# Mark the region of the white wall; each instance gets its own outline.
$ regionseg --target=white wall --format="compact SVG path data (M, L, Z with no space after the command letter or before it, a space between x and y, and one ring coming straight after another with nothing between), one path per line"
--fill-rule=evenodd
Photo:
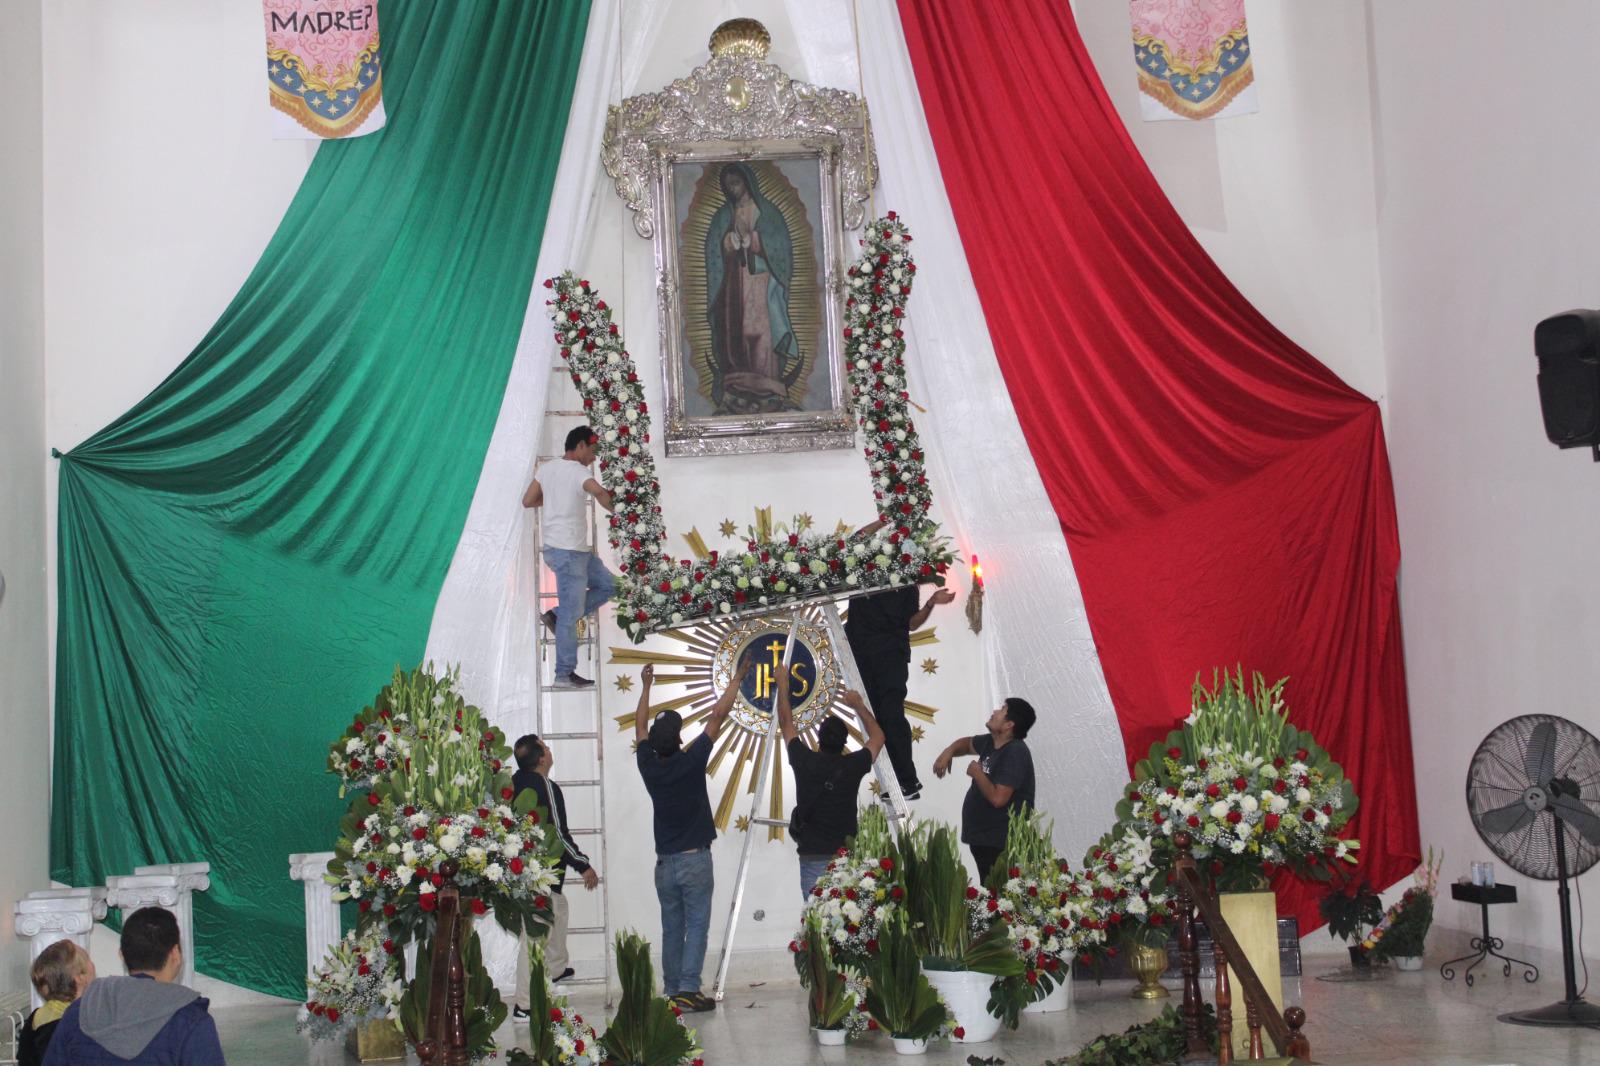
M1561 452L1544 440L1536 391L1532 331L1538 320L1562 310L1600 305L1600 200L1593 189L1600 148L1593 134L1592 82L1579 58L1600 49L1600 8L1583 0L1507 5L1480 0L1416 0L1406 4L1372 3L1385 344L1390 356L1390 438L1404 554L1401 587L1423 842L1444 848L1447 880L1490 855L1469 824L1463 797L1466 769L1477 744L1495 725L1518 714L1551 712L1600 734L1600 658L1594 651L1600 592L1592 531L1600 524L1600 471L1584 451ZM1495 909L1495 932L1508 940L1559 947L1554 886L1513 874L1500 865L1500 877L1519 883L1519 905ZM1463 56L1493 56L1494 89L1462 94L1451 63ZM1467 929L1477 916L1464 905L1445 903L1439 921Z
M1238 289L1280 329L1362 393L1382 401L1386 389L1378 295L1378 268L1365 12L1360 4L1249 0L1248 19L1261 112L1212 122L1142 121L1126 3L1080 0L1074 5L1081 32L1110 95L1141 154L1196 237Z
M0 862L0 997L12 996L27 988L28 947L12 935L13 903L29 891L46 886L48 875L48 721L45 622L45 440L43 410L45 379L43 288L41 64L39 3L29 1L8 8L4 33L0 33L0 153L0 397L0 612L0 811L6 812L5 861Z

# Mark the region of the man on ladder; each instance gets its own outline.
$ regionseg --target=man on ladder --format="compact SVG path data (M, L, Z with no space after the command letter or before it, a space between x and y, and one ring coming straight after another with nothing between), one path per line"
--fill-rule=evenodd
M558 606L540 616L545 625L555 631L556 658L553 688L585 688L594 682L576 673L578 644L576 629L579 620L611 599L615 589L615 578L604 566L590 543L585 494L591 495L608 513L614 508L614 496L590 475L598 439L590 427L584 424L568 432L562 457L540 465L522 500L524 508L543 508L543 558L557 580Z

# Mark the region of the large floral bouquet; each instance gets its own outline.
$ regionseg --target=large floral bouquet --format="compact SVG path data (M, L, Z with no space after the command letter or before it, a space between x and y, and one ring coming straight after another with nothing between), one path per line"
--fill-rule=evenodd
M596 1066L604 1060L599 1038L594 1029L581 1015L572 1009L566 998L556 995L549 980L542 943L535 942L529 945L529 992L530 998L529 1049L513 1048L507 1056L511 1066Z
M866 438L866 454L881 526L870 534L846 537L819 531L797 531L780 540L749 540L743 552L674 561L662 550L666 537L658 475L649 449L650 417L640 378L607 305L587 282L568 272L546 281L556 343L599 439L596 447L600 480L617 497L607 534L618 559L622 583L617 602L619 626L636 642L654 631L710 616L779 605L846 589L892 587L923 582L940 584L954 557L948 542L930 516L931 494L918 435L908 412L903 323L915 270L904 225L891 214L869 226L861 258L850 270L844 336L854 410Z
M336 898L356 900L363 927L379 919L402 944L428 930L444 876L440 865L453 860L464 906L477 916L493 910L496 920L513 933L549 925L549 892L558 879L554 869L562 847L559 836L541 815L531 790L516 798L510 775L503 771L504 738L454 692L454 673L438 679L421 668L396 677L370 709L375 721L403 725L407 756L363 768L370 791L356 798L344 818L327 878L335 887ZM330 768L349 784L349 763ZM371 736L375 753L382 728ZM351 727L363 739L372 731Z
M307 1015L298 1028L318 1039L328 1039L341 1033L350 1026L368 1021L394 1018L403 992L399 964L392 940L387 938L381 928L375 927L364 933L347 932L341 940L329 948L326 958L307 982L309 998L306 1003Z
M1157 864L1157 852L1153 839L1127 830L1109 834L1088 852L1082 877L1100 939L1087 945L1087 955L1116 954L1115 940L1136 940L1152 946L1164 946L1176 921L1176 894L1168 884L1169 871Z
M1187 832L1202 871L1222 890L1259 889L1279 868L1326 881L1339 863L1355 864L1359 842L1338 837L1356 809L1356 797L1342 770L1312 738L1289 724L1281 696L1283 680L1269 687L1255 674L1253 691L1246 688L1241 670L1236 676L1224 673L1211 691L1196 680L1192 715L1136 765L1134 781L1117 807L1119 834L1151 842L1154 866L1169 870L1177 857L1171 839L1176 832Z
M1104 943L1106 922L1095 902L1087 876L1074 874L1069 863L1054 853L1053 829L1038 812L1012 812L1006 846L990 875L990 893L1009 928L1012 945L1025 967L1022 979L1034 989L1034 998L1046 995L1057 981L1067 979L1072 960L1081 953L1097 951Z
M392 679L361 712L330 747L327 769L341 780L341 797L350 789L369 788L387 779L396 769L408 770L412 748L430 725L440 724L459 735L461 742L470 741L491 771L497 774L511 756L502 732L488 727L470 738L465 735L468 706L457 690L459 667L436 677L430 667L403 673L397 666Z

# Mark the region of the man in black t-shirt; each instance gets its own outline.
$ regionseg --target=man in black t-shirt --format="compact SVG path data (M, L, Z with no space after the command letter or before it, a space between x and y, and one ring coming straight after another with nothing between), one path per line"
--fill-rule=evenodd
M1036 719L1035 711L1025 699L1009 697L986 720L987 733L955 741L934 761L934 774L941 779L949 773L953 756L976 756L966 770L972 781L963 803L961 840L969 846L978 870L980 883L984 882L1007 841L1010 811L1033 809L1035 802L1035 778L1031 754L1024 740Z
M636 714L636 764L652 801L655 848L655 882L662 918L661 958L664 994L684 1012L713 1011L716 1002L700 993L701 975L707 947L714 878L710 846L716 835L707 789L706 771L714 742L723 728L744 680L755 663L747 656L711 710L702 731L686 748L681 745L681 715L669 709L650 719L650 698L654 666L645 666Z
M911 633L925 625L934 606L953 602L956 593L949 589L937 589L924 604L919 604L920 591L914 584L852 599L845 625L846 636L860 673L864 691L885 733L885 744L902 793L909 800L918 798L922 786L913 760L911 731L904 708L908 688ZM877 528L874 524L861 531L865 534Z
M847 754L843 753L848 731L843 721L831 714L818 730L818 749L814 752L799 736L793 720L787 683L776 684L775 706L780 730L795 777L797 802L790 816L790 831L798 849L802 898L807 897L837 851L858 831L857 800L860 781L870 771L884 744L884 734L860 694L852 690L843 695L844 702L857 712L866 735L863 749Z

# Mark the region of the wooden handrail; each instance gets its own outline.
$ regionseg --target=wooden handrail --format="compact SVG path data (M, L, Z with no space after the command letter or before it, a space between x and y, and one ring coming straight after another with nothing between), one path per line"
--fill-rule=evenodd
M417 1045L418 1057L425 1066L469 1066L465 1012L465 974L461 948L463 922L460 907L459 890L454 881L459 866L452 860L447 860L438 867L444 883L438 888L435 932L430 961L430 979L425 1032Z
M1180 962L1184 980L1183 1007L1186 1051L1182 1063L1218 1061L1225 1065L1231 1062L1231 992L1228 987L1225 967L1230 967L1244 997L1251 1034L1251 1057L1259 1054L1259 1028L1262 1023L1279 1055L1309 1059L1311 1046L1301 1030L1306 1015L1300 1007L1292 1007L1280 1014L1266 989L1223 918L1220 906L1199 872L1192 855L1192 841L1188 833L1176 833L1172 839L1179 852L1175 872L1178 893ZM1220 1055L1213 1059L1200 1029L1203 1010L1199 986L1199 965L1193 925L1196 910L1205 921L1213 941L1217 969L1219 1030L1225 1031Z

